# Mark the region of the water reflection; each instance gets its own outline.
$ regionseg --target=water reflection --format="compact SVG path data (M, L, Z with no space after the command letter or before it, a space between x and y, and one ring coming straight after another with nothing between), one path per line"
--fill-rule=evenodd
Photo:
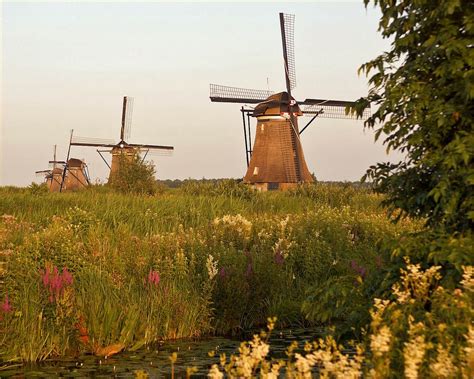
M188 340L174 341L132 352L127 351L107 359L97 357L90 355L84 355L74 359L66 359L51 361L47 361L37 365L17 366L0 371L0 377L26 378L37 377L46 378L44 377L107 378L113 377L120 378L132 378L139 377L162 378L171 376L171 368L169 357L173 352L178 352L178 358L175 367L175 377L180 378L186 377L186 367L196 366L198 370L194 377L205 376L213 363L218 363L220 354L224 353L228 356L236 352L240 343L239 340L216 337L196 341ZM311 341L324 335L324 329L317 328L292 330L287 329L274 331L271 338L271 346L270 353L272 357L279 358L285 356L285 351L292 341L297 341L302 348L305 341ZM214 357L209 357L208 352L214 350L216 353Z

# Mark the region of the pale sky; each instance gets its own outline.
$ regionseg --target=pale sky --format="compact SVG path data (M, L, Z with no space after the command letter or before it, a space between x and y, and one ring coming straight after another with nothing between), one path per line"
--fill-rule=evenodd
M246 169L241 117L238 104L211 103L209 99L209 83L267 90L267 77L270 90L284 91L284 76L278 12L295 14L295 47L297 86L293 94L297 99L314 98L353 100L367 93L366 77L356 75L358 67L389 47L377 32L378 12L373 9L366 10L361 2L266 3L96 3L92 2L44 3L2 3L2 97L0 147L1 157L0 185L22 185L41 180L33 172L48 167L54 144L58 144L58 159L65 159L70 129L78 136L119 139L122 97L127 95L135 98L130 142L173 145L176 151L169 157L153 157L159 179L242 177ZM301 136L308 167L319 180L359 180L369 165L388 159L381 143L374 144L372 131L364 131L362 121L322 119L314 122ZM92 179L106 179L109 170L94 149L73 147L71 156L87 160ZM300 128L309 119L300 118Z

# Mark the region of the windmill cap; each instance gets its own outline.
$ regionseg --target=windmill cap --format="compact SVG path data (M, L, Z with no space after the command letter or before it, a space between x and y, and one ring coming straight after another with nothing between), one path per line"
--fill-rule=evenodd
M52 170L52 174L55 175L61 174L63 173L63 169L58 167L57 167Z
M281 92L272 95L263 102L258 104L255 108L253 114L254 117L265 116L280 116L285 113L288 114L289 103L294 100L294 105L291 106L293 113L297 116L302 116L303 114L295 99L288 94L288 92Z
M68 160L68 166L71 167L81 167L85 164L84 161L81 160L76 158L72 158Z

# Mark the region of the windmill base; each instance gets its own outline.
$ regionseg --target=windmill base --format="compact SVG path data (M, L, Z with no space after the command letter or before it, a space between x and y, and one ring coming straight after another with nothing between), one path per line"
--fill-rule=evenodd
M296 188L298 185L298 183L293 183L295 182L289 183L268 182L266 183L247 183L258 191L261 192L276 190L284 191Z

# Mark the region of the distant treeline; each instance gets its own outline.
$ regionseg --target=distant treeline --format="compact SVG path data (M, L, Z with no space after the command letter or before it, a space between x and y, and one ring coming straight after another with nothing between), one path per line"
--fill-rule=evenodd
M188 183L209 183L216 184L219 182L227 180L233 180L237 183L241 183L243 181L242 178L222 178L208 179L204 178L200 179L192 179L190 178L181 180L179 179L175 179L157 180L158 184L164 185L169 188L179 188ZM364 183L360 181L318 181L314 183L322 183L332 185L336 185L352 187L357 188L369 188L373 185L370 183Z

